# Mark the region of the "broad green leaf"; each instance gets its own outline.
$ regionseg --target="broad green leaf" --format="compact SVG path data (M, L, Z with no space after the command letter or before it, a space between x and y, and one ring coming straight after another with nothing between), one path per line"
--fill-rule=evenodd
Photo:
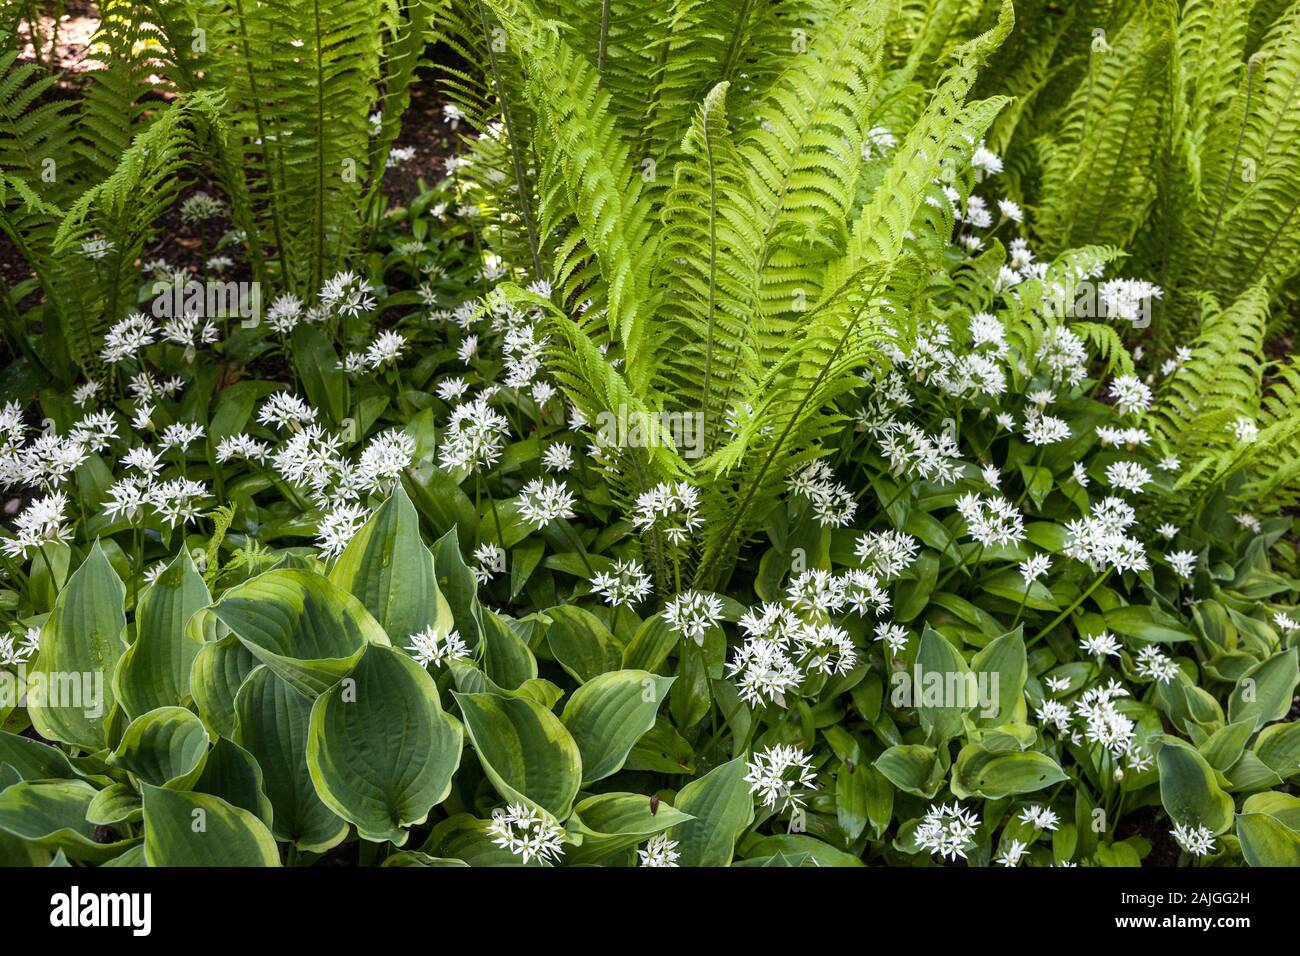
M270 831L255 815L212 795L174 791L145 784L143 788L145 857L150 867L276 867L281 865L277 847Z
M567 703L562 716L563 722L573 736L581 753L583 785L611 776L621 769L636 741L654 725L658 708L673 684L674 678L662 677L641 670L621 670L598 675L577 689Z
M1300 674L1296 648L1274 655L1250 670L1240 678L1229 699L1228 711L1230 721L1252 720L1256 728L1280 719L1287 714Z
M992 752L974 743L962 748L954 766L950 785L955 796L962 800L974 796L992 799L1038 791L1066 780L1066 776L1056 762L1046 755L1033 751L1002 753Z
M65 753L57 747L26 737L0 731L0 766L7 765L15 771L21 780L75 779L78 775Z
M754 819L754 806L749 784L745 780L747 769L745 759L738 757L715 768L703 777L684 786L674 801L677 810L695 818L673 828L668 838L679 842L679 865L685 867L729 866L734 853L736 840Z
M140 794L132 787L126 784L114 783L97 793L87 808L86 813L87 822L100 826L110 826L125 822L138 823L142 818L143 809Z
M933 799L944 781L945 773L937 758L935 748L916 744L906 744L890 747L875 760L874 766L886 779L903 791L925 799Z
M473 573L465 563L459 545L457 528L454 526L435 543L433 549L436 580L439 591L451 608L456 627L460 635L470 648L476 648L480 640L480 628L478 614L477 582Z
M193 661L190 681L191 693L201 716L216 732L225 737L234 737L236 720L235 702L238 692L248 674L260 665L249 649L232 634L220 640L203 643Z
M1208 827L1215 835L1224 833L1232 826L1234 807L1233 799L1219 787L1215 773L1203 756L1186 742L1167 736L1162 738L1157 755L1157 763L1162 804L1175 824Z
M495 866L522 866L543 867L551 865L534 856L527 865L508 849L495 844L489 830L492 821L478 819L467 813L457 813L434 826L420 852L439 859L458 860L470 866L482 867Z
M200 774L210 741L209 733L200 719L188 710L174 705L155 709L137 718L127 727L115 752L108 757L108 763L123 768L145 783L175 789L187 789Z
M778 834L765 837L747 846L748 856L761 857L771 856L780 853L789 856L805 853L821 867L861 867L865 865L859 857L836 848L812 836L797 834Z
M638 628L631 641L624 650L622 667L629 669L640 669L662 674L665 661L679 644L679 637L669 626L661 614L657 613L646 619Z
M438 692L429 674L406 655L391 648L371 647L348 678L320 696L312 707L307 749L311 777L322 800L341 817L355 825L361 838L402 845L408 837L407 827L425 822L432 807L446 798L462 752L461 726L441 710Z
M483 650L483 662L486 673L494 682L504 689L513 690L538 676L537 661L526 643L505 618L486 608L478 607L477 614Z
M589 611L572 605L562 605L548 609L545 613L551 622L546 631L546 639L551 652L563 668L579 683L587 682L601 674L618 670L622 667L623 649L605 625Z
M971 670L977 674L980 697L993 700L997 713L989 714L984 711L985 700L981 699L979 716L981 724L990 726L1023 721L1028 713L1023 693L1028 674L1026 650L1020 629L1016 629L992 641L977 653L971 661Z
M927 626L923 632L915 666L911 672L913 703L930 740L944 742L960 733L963 725L963 715L978 704L977 684L966 662L954 646L938 632Z
M1300 867L1300 832L1287 826L1276 818L1264 813L1243 813L1236 816L1236 830L1243 856L1248 864L1254 867Z
M115 703L111 680L124 649L123 634L127 623L123 607L125 588L98 542L59 594L53 609L42 630L39 654L27 677L28 715L41 736L92 751L106 749L109 743L104 724Z
M632 793L607 793L587 798L576 805L567 827L569 831L582 837L581 844L565 852L565 862L570 864L595 862L614 853L628 849L665 830L689 822L691 817L666 803L654 801L648 796Z
M388 635L395 646L404 646L412 635L433 626L444 633L454 628L451 608L438 589L435 575L433 554L422 542L416 509L399 482L391 495L375 512L351 540L331 571L330 581L359 599Z
M312 701L279 679L267 667L259 666L244 681L236 700L237 727L235 739L255 760L261 771L263 788L273 810L271 828L276 839L293 843L306 852L324 852L341 842L348 834L347 824L322 801L310 776L307 754Z
M193 661L201 646L186 635L186 625L190 617L211 602L211 596L188 551L183 548L175 559L141 595L137 611L137 637L122 657L114 685L118 699L129 716L138 717L159 707L183 704L190 694L190 678Z
M290 686L312 699L333 685L355 666L369 644L386 645L390 643L382 628L358 600L320 575L298 570L270 570L230 590L212 609L212 613L233 632L250 652Z
M581 781L582 772L580 752L574 739L559 718L532 701L489 694L456 694L467 732L488 777L506 801L522 800L539 808L561 821L568 817Z
M263 772L255 758L246 750L226 737L219 737L209 752L203 770L193 789L197 791L219 797L232 805L249 811L270 827L273 819L273 807L265 793Z
M59 780L55 781L24 781L11 785L0 793L0 832L7 833L23 841L30 841L52 851L62 850L70 859L100 864L122 852L132 841L124 840L106 844L95 842L95 825L87 820L87 812L98 791L89 784L79 780Z

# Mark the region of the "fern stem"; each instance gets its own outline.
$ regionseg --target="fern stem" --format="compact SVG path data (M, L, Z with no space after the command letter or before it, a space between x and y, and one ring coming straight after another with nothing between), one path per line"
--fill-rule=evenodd
M610 0L602 0L601 14L597 61L597 76L603 78L607 46L610 10Z
M316 165L317 180L315 219L313 226L315 233L315 250L312 266L312 290L319 290L322 283L325 251L325 138L324 81L320 0L315 0L313 7L315 38L316 82Z
M713 152L712 138L709 131L709 105L706 101L703 127L705 151L709 177L709 271L704 376L701 397L701 413L704 417L704 436L709 435L710 391L714 346L717 257L717 175Z
M530 205L530 191L527 187L518 139L515 133L515 127L499 64L485 7L482 0L477 0L476 4L484 37L486 41L490 67L502 113L502 119L507 141L510 147L512 165L518 196L520 213L525 226L536 278L547 278L541 259L539 241Z
M1251 57L1248 67L1246 95L1242 118L1237 137L1231 162L1224 183L1213 226L1210 233L1200 271L1203 277L1212 256L1219 229L1235 173L1246 128L1250 115L1250 108L1253 91L1254 75L1258 61L1257 57Z

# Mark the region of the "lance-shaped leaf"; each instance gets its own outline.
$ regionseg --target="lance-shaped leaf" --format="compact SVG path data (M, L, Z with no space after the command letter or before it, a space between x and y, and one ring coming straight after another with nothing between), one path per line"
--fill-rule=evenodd
M570 833L582 836L582 842L565 854L565 862L570 864L595 862L610 855L633 847L650 837L691 820L690 815L646 795L631 793L606 793L587 798L576 805L567 826Z
M396 645L403 646L410 636L432 626L445 633L454 627L451 608L437 586L433 555L421 540L418 513L399 482L392 494L353 537L331 571L330 580L359 599Z
M663 677L639 670L621 670L599 675L579 687L567 703L561 718L577 743L581 756L584 785L609 776L621 769L636 741L653 727L659 706L676 678Z
M506 801L522 801L544 810L559 820L567 819L580 784L582 773L580 752L574 739L558 717L530 700L487 694L456 694L470 739L491 782Z
M349 678L319 696L311 710L307 753L308 767L319 796L334 812L355 825L361 838L403 845L408 835L406 827L425 822L432 807L447 797L462 751L461 725L442 711L436 686L427 672L402 652L377 646L370 648Z
M95 841L95 825L87 821L87 811L98 791L89 784L79 780L59 780L55 781L25 781L13 784L0 792L0 833L7 833L23 841L29 841L53 851L62 850L68 858L93 863L101 863L119 854L134 841L126 840L105 844Z
M272 834L256 816L217 797L206 794L174 791L145 784L143 789L145 848L145 859L150 867L280 867L279 854Z
M932 741L946 741L960 733L963 725L963 715L978 703L977 681L961 654L943 635L928 626L924 629L912 675L913 702L917 708L921 724Z
M190 683L192 696L201 716L221 737L234 737L236 724L235 702L237 693L248 674L260 665L249 649L235 635L228 635L222 639L202 644L192 664ZM202 611L194 620L210 613Z
M369 644L389 645L388 637L359 600L318 574L297 570L273 570L264 573L229 591L212 609L212 613L233 632L251 653L290 686L312 699L329 688L354 668Z
M210 736L202 721L191 712L181 707L171 706L157 708L137 718L127 727L115 752L108 757L108 763L125 769L145 783L177 789L187 789L200 774L210 741Z
M114 684L116 696L129 716L137 717L159 707L183 704L189 695L191 667L200 645L186 636L186 626L190 616L211 603L211 596L188 551L183 550L142 594L137 608L137 635L134 643L127 649L119 666Z
M312 702L275 676L267 667L259 666L245 679L236 699L237 741L253 758L261 769L263 790L272 807L272 832L277 839L293 843L306 852L324 852L341 842L347 835L347 824L321 800L312 781L307 760L307 745Z
M974 796L996 799L1012 795L1034 792L1064 781L1066 776L1057 763L1048 756L1035 751L1013 752L995 752L977 744L969 744L961 750L956 762L950 786L955 796L962 799Z
M688 784L678 793L675 804L677 810L695 818L673 828L668 837L679 842L680 866L708 867L729 865L733 857L736 840L754 819L754 806L749 784L744 780L747 770L744 758L737 758L715 768L703 777Z
M98 542L59 594L53 610L42 630L40 652L28 678L28 715L41 736L94 752L109 746L104 723L115 702L112 692L112 679L119 660L125 649L122 637L127 622L123 608L125 589Z

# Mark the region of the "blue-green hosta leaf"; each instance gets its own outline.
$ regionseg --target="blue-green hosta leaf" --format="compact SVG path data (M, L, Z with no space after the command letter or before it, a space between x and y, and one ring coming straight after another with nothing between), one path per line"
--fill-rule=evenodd
M1290 827L1276 817L1265 813L1243 813L1236 816L1236 829L1243 857L1253 867L1300 867L1300 831Z
M457 528L454 526L435 543L433 549L437 587L451 608L456 628L462 638L471 649L476 648L480 640L478 612L477 583L474 574L465 563L460 550Z
M1175 824L1208 827L1215 835L1225 833L1232 825L1235 806L1232 798L1220 787L1214 771L1199 752L1184 741L1166 736L1161 738L1157 758L1162 805Z
M1056 762L1046 755L1035 751L1013 752L994 752L974 743L962 748L955 763L950 785L954 795L961 799L976 796L991 799L1038 791L1066 780L1066 776Z
M137 637L122 657L114 685L118 699L129 716L137 717L158 707L183 704L190 693L190 675L194 658L201 646L186 635L186 624L191 616L211 602L209 590L195 567L188 550L183 550L141 595L137 611Z
M270 831L256 816L217 797L205 794L174 791L145 784L143 788L145 857L150 867L276 867L281 865L277 847Z
M134 841L125 840L104 844L95 841L95 825L87 821L87 811L98 792L90 784L79 780L57 780L53 781L24 781L11 785L0 793L0 831L52 850L62 850L70 859L94 863L101 863L119 854Z
M996 711L991 714L985 712L985 699L980 702L979 718L982 725L993 726L1015 722L1023 722L1027 716L1024 689L1028 674L1027 656L1021 630L1016 629L992 641L978 652L971 661L971 669L977 675L977 687L982 698L992 701Z
M190 711L175 705L155 709L137 718L128 725L116 750L108 758L108 762L128 771L143 782L173 789L188 789L201 772L210 741L209 733L201 720Z
M125 649L123 641L126 619L123 607L125 588L98 542L59 594L53 610L42 629L40 652L28 675L28 715L41 736L92 751L104 750L109 743L105 728L106 719L114 704L112 679L119 660Z
M273 819L273 807L265 793L264 776L260 766L250 753L228 738L220 737L209 751L202 773L194 786L194 790L219 797L232 805L249 811L270 827Z
M581 755L583 784L586 785L609 776L621 769L637 740L653 727L658 709L676 678L663 677L639 670L619 670L595 676L576 690L565 706L562 719L576 742Z
M0 731L0 766L7 765L13 769L21 780L74 779L79 776L66 754L57 747L26 737Z
M1229 719L1233 722L1251 719L1256 728L1280 719L1287 714L1296 685L1300 682L1300 670L1297 649L1293 648L1272 656L1251 669L1239 679L1229 700Z
M943 742L961 733L964 713L978 705L978 693L971 692L977 685L965 660L955 647L938 632L927 626L923 632L912 677L911 693L923 728L927 731L928 739Z
M193 661L190 682L191 692L201 717L219 734L228 738L235 736L236 718L235 703L238 692L248 674L260 665L250 650L232 634L221 639L203 643ZM200 612L197 618L209 612Z
M812 836L791 833L768 836L746 845L747 857L767 857L779 853L792 856L805 853L821 867L861 867L865 865L859 857L838 849Z
M606 626L591 612L573 605L563 605L548 609L545 613L551 622L546 631L547 643L556 660L574 679L581 683L588 681L601 674L618 670L622 666L623 649Z
M587 798L576 805L567 826L570 833L582 836L582 842L565 853L565 862L572 864L594 862L615 853L631 848L660 832L689 822L692 818L678 809L644 795L632 793L606 793Z
M532 701L489 694L456 694L468 734L489 779L506 801L522 801L540 808L561 822L569 816L582 776L580 751L569 731L555 715Z
M502 688L513 690L538 677L537 660L525 641L506 618L486 608L479 607L476 613L483 650L483 667L488 676Z
M312 699L335 684L355 667L369 644L390 645L387 635L359 600L318 574L295 570L270 570L230 590L212 607L212 613L229 628L259 661L298 691Z
M437 688L426 671L403 653L390 648L372 647L347 679L317 698L312 708L307 753L311 777L322 800L341 817L356 825L361 838L403 845L408 835L406 827L425 822L432 807L447 797L462 752L461 726L441 709Z
M749 784L744 779L747 773L746 761L739 757L715 768L703 777L688 784L677 794L675 805L678 811L691 815L694 819L674 827L669 833L669 839L679 842L679 865L701 867L728 866L733 858L737 838L754 820L754 806Z
M121 783L114 783L98 792L86 809L86 818L88 822L96 825L111 826L125 822L138 823L142 818L143 809L140 795L132 786Z
M416 509L399 482L392 494L376 511L351 540L330 573L330 580L359 599L385 631L395 646L405 646L410 636L432 626L444 633L454 628L451 608L437 587L433 554L422 542Z
M322 801L311 779L307 758L311 701L275 676L267 667L259 666L249 675L239 690L235 706L237 717L236 740L254 759L261 770L262 786L272 808L271 829L277 839L293 843L306 852L324 852L341 842L347 835L347 824Z
M458 813L437 824L432 830L421 852L436 858L463 861L466 865L479 867L526 865L536 867L551 866L549 862L535 856L526 864L506 848L495 844L489 830L492 821L478 819L467 813Z
M937 793L945 778L945 772L937 757L935 748L917 744L900 744L889 748L876 759L874 767L882 773L887 780L903 791L925 799L932 799Z

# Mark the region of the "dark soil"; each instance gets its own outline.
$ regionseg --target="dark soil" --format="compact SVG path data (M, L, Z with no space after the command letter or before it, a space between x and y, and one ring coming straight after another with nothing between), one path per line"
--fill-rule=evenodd
M1148 840L1152 845L1151 851L1142 862L1144 867L1177 867L1181 851L1168 826L1161 820L1156 807L1144 807L1125 815L1116 827L1115 836L1116 842L1120 842L1130 837L1139 836Z

